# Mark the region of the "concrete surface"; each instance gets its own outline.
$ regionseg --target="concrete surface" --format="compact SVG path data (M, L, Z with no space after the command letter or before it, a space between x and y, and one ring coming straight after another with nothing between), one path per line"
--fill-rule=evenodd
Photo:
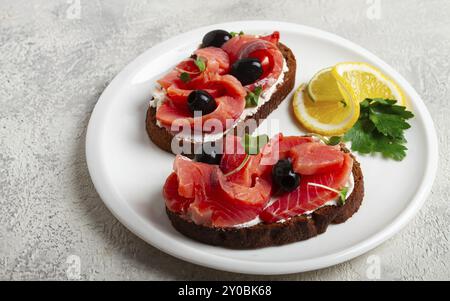
M449 206L450 174L448 129L450 125L449 87L450 75L450 0L369 0L237 1L188 1L176 0L156 1L0 0L0 279L132 279L153 280L191 279L202 280L209 279L248 280L252 279L333 280L363 280L369 278L394 279L441 280L450 278L449 229L450 210ZM348 263L315 272L288 276L264 277L231 274L207 269L183 262L164 254L143 242L123 227L105 207L93 187L86 166L84 150L86 125L98 98L107 84L126 64L148 48L174 35L203 25L243 19L275 19L304 24L332 32L363 45L391 64L409 80L423 97L437 125L440 144L440 170L431 195L422 211L403 231L377 249ZM378 261L380 265L379 276L375 267Z

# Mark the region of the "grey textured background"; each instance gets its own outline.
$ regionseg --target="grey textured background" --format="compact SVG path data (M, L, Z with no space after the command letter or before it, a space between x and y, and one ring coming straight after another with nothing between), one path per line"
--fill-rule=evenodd
M450 183L448 177L450 172L448 128L450 124L449 88L450 74L450 0L381 0L382 15L380 19L371 19L366 15L370 5L366 0L240 1L181 1L103 1L81 0L80 20L70 5L78 1L0 0L0 279L67 279L67 257L74 254L81 259L81 279L164 279L222 279L365 280L368 266L367 260L371 254L380 258L382 279L420 279L435 280L450 279L449 230L450 209L448 204ZM412 83L423 97L436 123L440 142L440 170L431 195L419 215L402 231L392 239L370 253L338 266L319 271L289 276L259 277L226 273L207 269L183 262L164 254L143 242L123 227L106 209L93 187L86 166L84 148L86 126L97 99L109 81L129 62L148 48L176 34L207 24L244 19L272 19L304 24L333 32L364 46L392 65Z

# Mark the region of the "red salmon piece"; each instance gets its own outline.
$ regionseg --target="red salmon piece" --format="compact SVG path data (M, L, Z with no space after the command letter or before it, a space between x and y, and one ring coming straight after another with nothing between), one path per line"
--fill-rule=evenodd
M174 105L178 107L179 106L186 106L187 104L187 99L191 92L195 91L194 90L182 89L178 88L174 84L167 89L167 96ZM222 92L222 91L214 89L205 89L203 90L209 93L209 94L215 98L221 96Z
M271 87L277 80L281 74L283 67L283 61L284 59L282 54L278 48L279 34L280 33L276 32L271 35L264 37L259 37L248 35L239 35L234 37L225 43L222 48L229 56L231 65L237 60L250 57L255 57L256 53L259 52L264 51L267 58L271 63L270 64L271 70L265 69L262 77L256 82L246 87L252 91L256 86L260 86L264 89Z
M222 202L214 198L206 198L201 200L193 202L188 209L188 214L192 221L197 224L211 227L226 228L232 227L249 222L257 218L261 210L249 207L246 208L232 203Z
M188 127L194 130L194 124L198 124L201 126L202 132L209 133L214 133L221 132L229 128L232 125L226 120L235 120L239 118L243 109L244 104L237 103L238 99L227 96L217 97L216 100L217 106L216 110L209 114L193 118L190 110L186 107L178 107L174 105L169 101L164 102L159 108L156 114L156 116L161 125L170 130L177 132ZM207 127L211 128L208 131Z
M204 87L200 87L203 89L213 89L220 90L224 91L224 94L230 96L237 98L242 98L243 102L245 102L245 97L247 94L246 90L236 78L230 75L222 75L211 73L206 73L205 75L206 79L206 83Z
M221 75L214 73L203 72L202 74L198 76L194 79L187 83L179 84L174 84L168 87L166 90L170 98L174 97L181 98L185 97L185 105L187 102L187 98L192 90L204 90L216 97L223 96L230 96L238 98L242 98L246 96L246 92L245 90L237 79L230 75Z
M279 43L280 36L280 32L276 31L270 35L261 37L261 39L266 40L276 45Z
M313 138L309 137L289 136L284 137L282 134L278 134L278 135L272 138L267 145L262 148L258 165L259 170L258 175L263 175L270 176L273 166L280 160L285 159L289 157L289 153L291 149L302 144L313 142Z
M254 51L261 49L277 49L277 45L279 41L279 32L274 32L273 34L268 36L258 37L251 35L237 35L225 43L221 48L228 54L231 65L237 60L245 57Z
M270 199L271 189L271 184L263 179L257 179L254 187L247 187L228 181L225 177L222 172L219 171L212 174L213 180L208 199L200 204L193 203L189 208L190 215L195 222L204 224L210 217L210 225L217 227L231 227L251 221L258 217L262 210Z
M243 147L241 138L235 136L227 135L225 139L224 148L224 153L221 160L220 165L220 169L225 175L234 171L243 164L244 160L246 160L247 156ZM228 180L234 183L248 187L252 186L252 176L250 168L247 168L252 164L250 163L251 157L245 165L241 170L232 174L227 177L227 181Z
M175 70L179 72L180 73L185 72L189 74L191 78L192 78L199 75L201 73L198 67L195 63L195 60L191 58L183 61L176 66Z
M284 159L287 158L291 149L304 144L313 142L314 141L312 137L291 136L283 136L280 143L279 148L280 159Z
M222 173L216 173L213 177L220 198L224 201L230 203L234 203L237 205L254 207L262 209L267 203L270 199L271 190L271 183L261 178L257 178L254 187L249 187L240 185L227 180Z
M168 73L156 82L158 82L161 86L163 89L167 89L171 86L174 85L179 86L183 85L183 83L180 78L180 72L176 70L172 70L172 71Z
M180 155L177 155L174 162L174 171L178 178L178 194L185 198L192 199L196 197L198 191L205 191L210 185L211 179L211 175L215 169L219 168L216 166L195 162L187 158Z
M246 187L250 187L253 182L252 177L253 173L251 169L248 167L252 165L252 158L250 157L247 161L245 165L240 171L233 173L226 178L232 182ZM224 155L221 162L220 166L222 171L227 174L237 169L243 163L247 156L243 155L236 154L234 155Z
M163 194L167 208L171 211L177 213L185 213L189 207L189 205L195 200L191 198L190 199L179 196L178 189L179 188L178 179L176 173L172 173L167 179L164 186L163 190Z
M338 148L330 146L317 142L312 142L310 143L301 144L291 149L289 153L290 158L292 158L294 171L302 175L311 175L331 172L338 169L342 166L344 159L344 153Z
M257 217L270 199L271 187L270 183L262 179L257 179L255 186L250 188L228 181L220 169L216 166L195 162L181 156L177 156L174 163L174 168L175 172L169 176L164 187L163 194L168 208L174 212L187 215L195 224L217 227L230 227L251 221Z
M260 214L260 218L267 223L274 223L282 220L287 219L313 211L323 206L328 202L334 200L339 197L336 193L323 188L307 185L310 183L318 184L326 186L336 190L339 190L345 187L351 174L353 165L353 160L349 154L344 154L344 161L341 168L330 173L320 174L309 176L302 176L300 186L294 191L284 195L267 208Z
M209 72L216 72L221 75L228 73L230 66L230 62L228 54L224 50L220 48L210 47L202 48L195 51L194 53L198 58L202 58L206 60L206 70Z
M190 126L193 130L195 121L202 125L209 120L213 120L220 123L222 127L210 132L219 132L228 129L230 123L226 120L237 120L241 115L245 107L245 90L233 76L227 75L222 76L217 74L205 74L208 78L206 86L200 88L211 92L216 95L215 99L217 106L216 110L209 114L199 117L194 118L192 113L187 106L187 100L183 101L183 97L187 97L191 91L185 91L170 87L172 95L177 95L173 101L166 101L158 108L156 116L157 120L164 126L169 129L173 128L178 128L184 126ZM218 94L222 96L217 97Z
M200 82L195 78L200 77L201 73L194 59L186 59L177 65L174 70L173 70L157 81L164 89L168 89L171 86L175 86L178 88L183 89L189 86L189 83L184 83L180 78L180 74L184 72L188 73L193 83ZM195 53L199 58L203 58L205 61L206 68L204 72L211 73L217 73L221 75L228 73L230 66L229 58L226 52L219 48L210 47L208 48L198 49Z

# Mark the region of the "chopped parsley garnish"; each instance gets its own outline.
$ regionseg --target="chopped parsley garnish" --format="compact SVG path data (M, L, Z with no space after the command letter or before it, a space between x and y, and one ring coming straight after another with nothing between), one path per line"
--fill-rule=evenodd
M339 144L342 140L342 138L338 136L332 136L334 137L330 137L326 143L327 145L331 146L335 146Z
M190 75L188 73L184 72L183 71L180 75L180 79L185 83L189 82L191 79Z
M340 206L344 206L346 202L347 196L349 189L348 187L345 187L341 190L334 189L330 187L320 184L313 183L309 183L306 185L311 186L321 188L335 193L339 195L338 205Z
M197 57L194 62L195 62L195 64L198 68L200 72L200 73L205 71L206 67L206 64L204 59L200 57Z
M380 153L386 158L390 158L401 162L406 156L407 147L405 146L406 142L404 132L411 127L407 120L413 118L414 114L408 111L405 107L397 105L395 100L381 99L366 99L360 105L360 110L361 114L359 119L353 128L344 135L344 141L352 141L352 150L363 154Z
M233 38L234 37L239 35L240 36L244 35L244 32L242 31L238 32L240 33L234 32L230 32L230 34Z
M246 101L246 108L258 106L259 98L263 90L261 86L256 86L258 87L255 87L254 91L249 91L245 99Z
M347 196L349 189L348 187L344 187L340 192L340 196L339 203L340 206L344 206L346 202Z

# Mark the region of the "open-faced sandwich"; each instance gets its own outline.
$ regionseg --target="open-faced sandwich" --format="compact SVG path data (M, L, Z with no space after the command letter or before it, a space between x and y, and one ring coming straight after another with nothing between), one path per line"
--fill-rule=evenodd
M344 223L360 208L364 193L363 176L359 164L348 150L342 144L328 145L319 139L308 136L288 137L279 134L270 140L246 136L242 138L228 134L220 146L220 150L209 150L192 160L180 155L175 158L173 172L167 179L163 189L167 213L174 227L183 234L191 238L207 244L237 249L247 249L281 245L308 239L326 231L330 224ZM216 154L223 150L223 155Z
M231 33L221 30L215 30L205 35L201 45L191 56L177 65L174 69L159 79L147 112L146 126L149 136L154 143L167 152L179 153L174 146L184 145L183 153L193 153L193 149L202 143L219 141L239 125L250 119L258 122L266 118L286 97L295 86L296 64L295 57L288 47L279 42L280 35L277 31L268 36L248 35L242 33ZM254 127L246 131L251 133Z

